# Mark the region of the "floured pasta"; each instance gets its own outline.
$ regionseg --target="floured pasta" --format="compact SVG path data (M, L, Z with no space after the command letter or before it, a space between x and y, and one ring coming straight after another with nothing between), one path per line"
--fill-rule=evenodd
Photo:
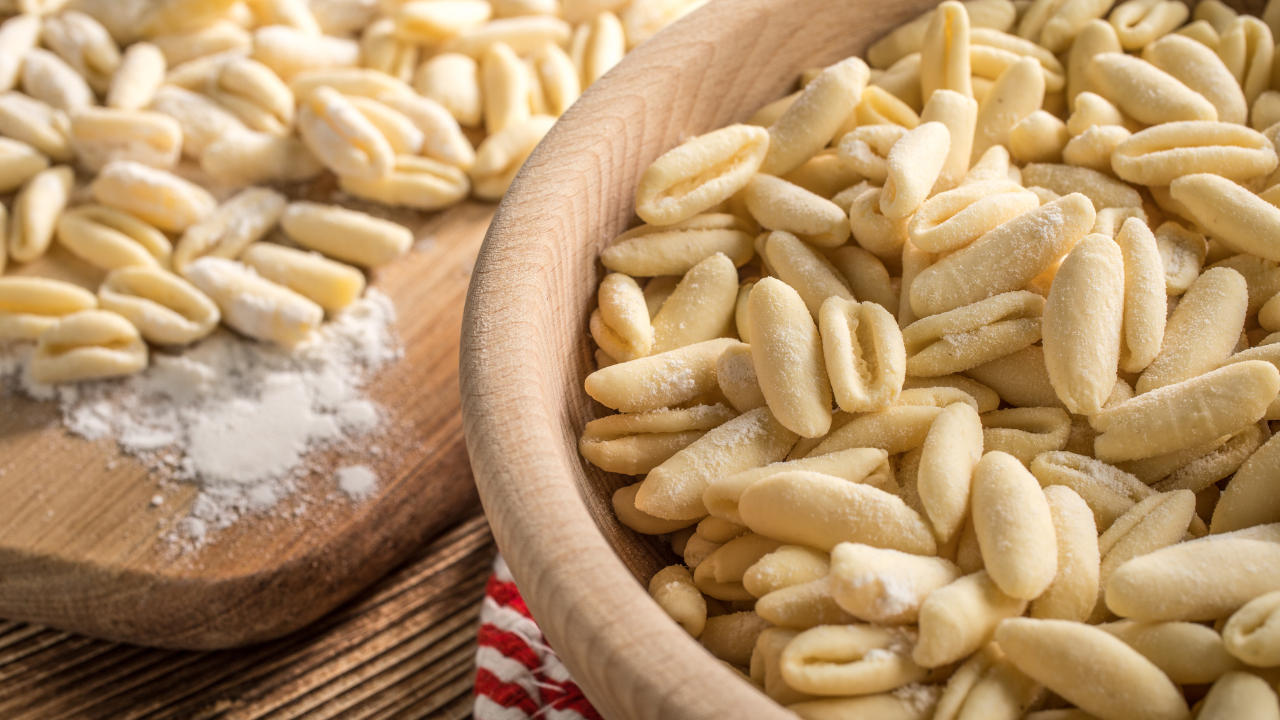
M1280 456L1270 424L1280 413L1280 263L1279 80L1269 74L1280 0L1270 2L1263 22L1207 0L1193 9L1172 0L945 1L871 46L866 56L807 71L798 90L738 124L691 138L654 162L640 179L635 208L645 222L606 245L598 309L590 317L601 369L585 378L587 393L613 411L587 424L580 446L587 463L636 477L613 498L620 520L639 533L677 532L684 561L655 574L651 592L662 607L716 656L802 718L1190 719L1195 702L1200 718L1280 717L1273 668L1280 664ZM727 601L751 651L705 634L708 609ZM679 317L684 339L650 342L669 317ZM906 711L901 698L929 698Z

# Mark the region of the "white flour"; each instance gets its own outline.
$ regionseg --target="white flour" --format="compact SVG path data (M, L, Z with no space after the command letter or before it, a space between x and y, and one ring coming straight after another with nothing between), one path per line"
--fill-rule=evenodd
M211 528L224 528L246 513L266 511L295 490L296 481L310 471L304 460L308 452L370 435L380 427L380 407L362 396L362 388L375 371L402 354L394 330L395 311L389 297L371 289L364 297L320 328L313 339L292 350L250 341L223 329L178 355L153 351L148 369L126 379L53 387L34 385L24 373L30 345L0 348L0 376L13 376L29 396L58 401L67 430L90 441L113 436L123 452L135 456L163 478L200 483L201 491L188 518L178 525L183 539L201 543ZM332 478L337 488L354 500L364 499L376 489L377 476L365 466L344 467Z

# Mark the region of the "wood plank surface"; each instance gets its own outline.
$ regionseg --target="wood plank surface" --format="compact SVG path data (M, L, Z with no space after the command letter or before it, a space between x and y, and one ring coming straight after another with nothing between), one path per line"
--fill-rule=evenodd
M247 648L210 652L161 650L97 640L34 625L0 621L0 718L15 720L385 720L416 718L456 719L470 716L478 612L495 550L484 516L474 514L415 552L405 564L349 602L312 625L283 638Z
M416 246L402 258L372 274L369 283L393 299L404 357L379 371L364 392L383 408L383 421L377 437L312 453L299 492L281 502L270 515L242 519L199 550L182 551L164 538L189 511L199 489L195 485L164 481L135 458L122 455L111 438L90 442L71 435L59 423L57 403L34 401L0 389L0 531L0 616L127 642L183 649L220 649L278 637L316 619L384 574L430 537L476 507L477 499L461 432L457 363L463 304L474 263L495 205L470 201L436 214L380 208L343 199L343 203L402 223L415 231ZM96 289L102 274L55 246L51 256L19 271L59 276ZM376 492L363 502L352 502L335 488L333 469L356 463L371 467L380 478ZM288 191L292 197L331 202L336 198L332 179ZM104 664L123 666L139 660L112 655ZM157 508L150 499L158 494L165 499ZM33 643L50 641L43 633Z

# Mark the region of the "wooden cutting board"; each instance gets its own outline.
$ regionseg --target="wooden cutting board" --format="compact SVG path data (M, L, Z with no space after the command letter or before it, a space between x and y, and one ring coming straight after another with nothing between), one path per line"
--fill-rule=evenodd
M469 202L432 216L406 212L391 217L415 229L418 242L405 257L375 273L370 283L393 299L404 358L383 368L366 387L366 394L385 411L376 458L360 457L380 478L376 493L357 504L337 490L330 470L343 464L338 451L313 453L307 464L323 468L302 480L299 493L282 502L270 515L246 518L218 533L203 548L186 550L164 537L187 515L199 489L192 484L163 483L138 461L119 452L112 438L90 442L69 434L61 425L57 405L0 391L0 618L28 621L108 639L169 648L210 649L242 645L283 635L321 616L398 564L432 535L478 505L461 431L457 366L462 310L473 264L493 213L493 205ZM50 258L22 271L54 274L95 288L102 275L54 247Z

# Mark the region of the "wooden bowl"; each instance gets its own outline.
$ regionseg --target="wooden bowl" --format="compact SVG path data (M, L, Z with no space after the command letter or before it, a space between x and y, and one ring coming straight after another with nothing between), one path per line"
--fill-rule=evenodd
M601 247L631 224L636 183L648 163L686 138L746 119L758 108L790 91L801 71L863 52L868 44L935 4L937 0L717 0L654 37L588 90L538 147L500 206L474 270L464 319L461 374L465 430L479 490L499 545L536 620L588 697L607 718L679 719L745 717L761 720L792 717L706 652L649 599L646 582L655 571L678 560L664 544L620 526L611 507L612 492L634 480L600 471L580 457L576 445L584 423L606 412L583 391L583 379L596 368L587 323L604 270L597 259Z

